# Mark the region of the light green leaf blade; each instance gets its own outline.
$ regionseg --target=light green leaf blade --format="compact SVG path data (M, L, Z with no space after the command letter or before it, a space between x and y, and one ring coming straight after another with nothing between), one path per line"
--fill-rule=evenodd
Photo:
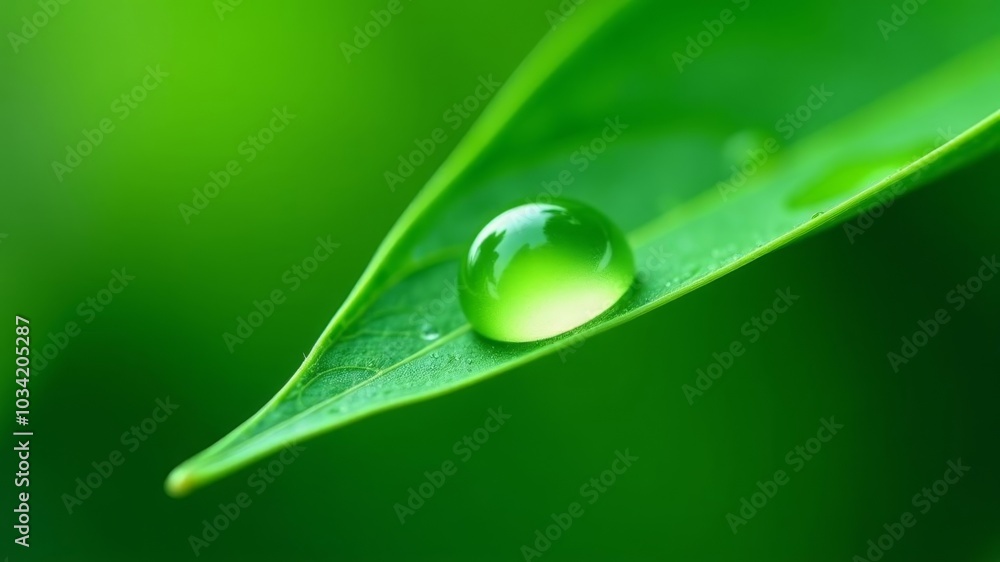
M228 436L175 469L166 482L169 493L182 495L284 446L380 411L449 392L549 353L570 351L579 341L671 301L819 227L841 221L881 194L894 196L996 149L1000 136L998 109L1000 41L992 40L887 96L888 85L866 85L866 96L833 90L849 108L828 106L828 115L854 113L813 134L795 132L789 137L763 126L780 113L769 106L796 109L813 91L809 85L780 91L746 118L732 113L735 96L724 96L693 111L676 91L685 80L699 82L697 71L716 78L731 71L740 52L721 45L678 73L668 55L662 76L650 72L671 48L683 47L683 39L661 31L670 14L661 6L615 1L588 5L547 38L511 79L390 232L361 279L295 375L264 408ZM494 215L515 203L544 200L552 192L598 206L628 232L641 273L638 282L618 306L587 325L556 338L529 344L501 344L478 337L464 320L456 296L457 260L478 229ZM600 135L608 125L618 120L625 130L583 169L573 161L579 147ZM758 157L767 138L780 145L736 188L716 189L717 182L734 180L728 171ZM744 138L758 139L749 152L728 160L726 147ZM914 73L923 70L903 53L885 57L912 66ZM811 123L831 120L819 106ZM552 184L567 169L573 181ZM883 98L859 111L861 102Z

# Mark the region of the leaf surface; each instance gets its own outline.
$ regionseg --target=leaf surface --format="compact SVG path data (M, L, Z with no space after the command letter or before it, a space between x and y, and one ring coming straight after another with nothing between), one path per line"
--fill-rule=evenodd
M570 352L580 341L669 302L813 230L847 220L879 198L893 197L995 150L999 142L1000 42L994 38L967 51L957 40L948 48L962 55L930 71L926 60L889 48L873 25L871 37L861 41L847 24L810 37L776 38L773 50L751 49L752 39L774 32L769 14L738 10L743 2L734 2L735 21L696 58L682 65L686 33L698 33L696 10L686 20L662 5L616 1L588 3L548 36L519 68L391 230L360 280L294 376L268 404L225 438L175 469L167 480L167 491L179 496L283 447L382 410L444 394L552 352ZM516 204L548 200L553 194L579 200L599 208L628 233L640 272L635 285L616 307L581 328L548 340L525 344L502 344L479 337L466 322L457 301L457 261L480 228L495 215ZM856 44L830 45L830 41L847 36Z

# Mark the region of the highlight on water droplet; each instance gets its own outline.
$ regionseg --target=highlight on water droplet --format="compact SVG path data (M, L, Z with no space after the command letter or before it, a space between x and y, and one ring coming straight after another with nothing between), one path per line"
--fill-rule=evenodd
M507 210L489 222L477 235L463 260L459 274L459 299L464 313L474 329L490 339L507 342L527 342L553 337L590 321L611 307L627 292L636 275L632 250L620 229L598 211L578 202L556 200L551 203L526 204Z
M440 332L431 325L426 323L421 326L420 331L420 337L426 341L432 341L438 339L440 336Z

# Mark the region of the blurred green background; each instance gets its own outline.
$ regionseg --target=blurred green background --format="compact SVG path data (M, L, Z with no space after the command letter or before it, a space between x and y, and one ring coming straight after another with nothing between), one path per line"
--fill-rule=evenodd
M341 49L387 2L239 4L219 13L220 2L68 2L23 44L11 39L42 6L34 1L8 0L0 7L0 27L9 42L0 51L0 257L0 313L30 317L35 353L71 320L83 328L32 380L31 548L13 545L15 442L4 436L2 508L10 560L184 560L196 557L188 540L242 491L254 500L197 558L211 560L516 560L541 530L626 448L639 459L542 556L542 560L852 560L912 506L911 497L943 476L947 461L960 458L973 468L885 554L884 560L1000 561L997 392L1000 285L989 284L899 373L892 372L885 357L989 257L1000 251L996 220L1000 163L994 155L897 202L853 245L839 226L797 243L562 356L554 355L449 396L388 412L318 438L259 495L248 480L267 460L179 501L166 497L161 485L170 468L217 440L263 405L292 373L357 279L386 231L473 120L469 119L404 183L391 192L382 176L413 143L444 123L443 112L473 92L481 75L504 80L551 27L545 13L559 2L411 2L349 63ZM729 98L742 128L768 129L775 112L762 92L800 86L833 74L876 83L865 93L842 93L858 105L996 34L996 1L929 1L887 42L875 22L892 14L892 2L821 5L754 1L744 20L697 63L707 68L734 52L748 55L718 83L676 75L668 52L649 75L678 83L678 99ZM694 379L785 286L802 298L691 406L680 388ZM342 245L232 354L221 337L282 282L282 275L327 235ZM831 415L845 427L734 535L725 519L786 461ZM445 461L458 459L452 445L481 427L490 407L513 416L402 526L393 508ZM812 66L767 68L767 51L800 40L820 46L826 33L856 45L856 64L846 68ZM116 126L74 170L58 178L51 165L106 117ZM726 5L684 4L662 26L679 44ZM179 208L235 158L242 169L205 209L185 220ZM126 461L69 514L63 499L116 449ZM120 439L167 397L180 407L133 451ZM249 163L239 147L284 107L296 117ZM142 83L149 65L168 74L124 117L120 97ZM121 268L136 278L95 315L88 304ZM850 103L817 114L803 130L814 131L844 115ZM8 378L0 412L12 418L14 384ZM880 67L875 49L887 49L898 64ZM720 180L729 172L721 166L707 173Z

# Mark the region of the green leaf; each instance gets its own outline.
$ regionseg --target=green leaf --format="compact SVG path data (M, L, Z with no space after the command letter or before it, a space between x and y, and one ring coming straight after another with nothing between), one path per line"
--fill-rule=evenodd
M778 36L770 14L739 10L746 0L733 3L735 18L692 62L681 64L689 36L702 32L697 6L680 18L676 7L615 1L587 3L549 35L516 72L388 234L360 280L294 376L268 404L225 438L175 469L166 482L168 493L182 495L287 445L387 409L449 392L552 352L570 353L582 340L671 301L815 229L848 219L879 198L892 197L996 149L1000 136L996 94L1000 89L1000 42L995 39L928 73L928 59L966 47L962 40L939 41L922 56L886 41L873 23L865 35L851 21L809 34ZM526 344L502 344L485 340L472 331L462 315L456 296L457 260L482 224L516 203L546 200L552 193L591 203L628 231L641 275L631 291L616 307L581 328L549 340ZM914 24L895 33L917 43L932 31ZM606 148L592 159L579 149L588 144L596 154L603 132ZM743 181L733 175L733 166L754 171ZM749 38L773 37L765 49ZM894 86L920 77L901 90Z

